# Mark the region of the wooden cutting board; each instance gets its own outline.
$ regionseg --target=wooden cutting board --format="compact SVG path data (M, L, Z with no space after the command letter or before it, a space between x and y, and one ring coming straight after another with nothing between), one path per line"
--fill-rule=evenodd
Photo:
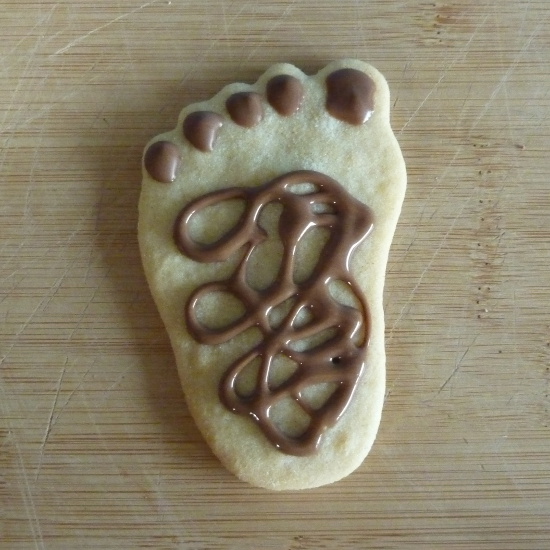
M255 549L299 550L381 548L550 549L550 315L550 21L550 4L543 1L351 1L111 0L60 2L22 0L2 3L0 50L0 549ZM340 57L356 57L371 62L387 76L393 95L392 122L408 165L408 193L390 256L385 298L387 320L388 384L382 427L370 457L353 475L335 485L298 493L271 493L241 484L219 465L193 424L183 398L169 344L141 271L135 233L142 147L152 136L174 125L181 106L210 96L232 80L253 81L273 62L289 61L311 72Z

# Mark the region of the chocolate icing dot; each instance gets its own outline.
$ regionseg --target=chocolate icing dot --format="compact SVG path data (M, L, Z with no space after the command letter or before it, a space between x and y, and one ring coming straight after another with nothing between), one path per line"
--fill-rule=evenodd
M226 102L226 107L233 121L238 125L249 128L254 126L260 122L263 118L263 110L261 97L258 93L252 92L238 92L231 95Z
M267 84L266 91L267 98L272 107L282 116L290 116L298 111L303 100L304 94L303 85L299 79L290 75L281 74L271 78Z
M254 420L267 438L281 452L301 456L315 453L326 431L337 423L349 405L364 369L369 336L368 306L350 271L350 258L356 248L371 231L373 224L373 211L352 196L336 181L322 173L302 170L285 174L257 187L232 187L210 192L187 204L177 217L174 228L174 237L179 250L188 257L199 262L222 262L241 250L245 250L240 263L229 278L205 283L192 292L186 306L186 329L200 344L219 345L254 327L261 332L261 341L230 364L219 383L219 396L226 409ZM248 263L256 247L267 238L259 220L263 209L274 202L283 206L277 228L283 248L283 257L276 280L267 288L257 289L250 285L247 277ZM245 209L237 224L212 243L201 243L193 239L190 228L190 219L212 206L236 199L244 202ZM244 314L226 326L214 327L202 323L197 314L197 305L204 296L221 292L232 295L244 306ZM300 240L313 227L326 229L331 234L310 276L304 282L295 279L296 253ZM310 418L309 426L298 436L285 433L270 415L271 409L290 397ZM275 360L279 353L297 364L297 370L279 386L271 388L268 382L271 369L276 369ZM240 374L255 359L261 361L260 372L252 395L242 395L235 384ZM336 388L320 408L312 407L303 392L318 384L334 384ZM336 281L345 284L356 299L356 306L344 305L331 295L330 285ZM289 301L293 302L280 325L271 323L270 312ZM302 183L314 184L315 190L304 194L293 193L293 186ZM334 333L322 343L307 343L308 339L321 335L329 330ZM311 318L305 323L299 321L300 312L309 312Z
M183 133L187 140L196 148L204 152L209 152L213 150L219 131L223 124L224 120L222 116L216 113L209 111L197 111L189 114L185 119L183 125Z
M157 181L164 183L169 183L174 182L181 159L180 153L176 145L168 141L159 141L152 144L145 153L144 160L144 166L151 177Z
M356 126L365 123L370 117L374 110L374 99L375 85L373 80L366 74L358 70L349 68L345 68L333 72L326 78L327 92L326 108L333 117Z

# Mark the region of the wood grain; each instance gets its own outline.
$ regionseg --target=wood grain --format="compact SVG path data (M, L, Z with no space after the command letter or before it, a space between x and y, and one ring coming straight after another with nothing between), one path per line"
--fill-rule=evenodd
M0 11L0 213L0 546L1 550L95 548L319 550L371 548L550 549L550 397L550 278L550 155L550 4L544 1L316 1L144 0L49 2L3 2ZM356 473L334 486L293 494L273 494L243 485L221 467L202 440L185 407L168 341L141 272L135 233L141 150L150 137L173 126L182 105L210 96L229 81L253 81L271 62L290 61L310 72L339 57L357 57L373 63L387 76L393 95L392 121L407 161L410 186L390 258L386 290L388 387L382 427L370 457Z

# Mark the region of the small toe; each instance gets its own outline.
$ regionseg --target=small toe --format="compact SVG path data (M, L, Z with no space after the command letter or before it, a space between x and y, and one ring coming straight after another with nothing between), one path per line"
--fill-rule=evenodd
M267 84L266 91L266 95L269 103L281 116L290 116L298 111L302 103L304 96L304 89L300 80L292 75L282 74L271 78Z
M175 180L181 160L180 152L175 144L169 141L159 141L152 144L147 150L144 156L144 166L150 176L157 181L163 183L170 183Z
M185 119L183 125L183 133L186 139L197 149L204 152L209 152L213 150L216 141L220 130L223 125L224 120L222 116L216 113L209 111L196 111L189 114Z
M237 124L244 127L250 128L258 124L263 118L263 111L262 100L260 94L253 92L238 92L231 95L226 102L226 108L233 121Z

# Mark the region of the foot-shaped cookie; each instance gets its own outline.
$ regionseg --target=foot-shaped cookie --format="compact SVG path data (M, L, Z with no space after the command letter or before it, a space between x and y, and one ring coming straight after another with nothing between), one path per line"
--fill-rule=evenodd
M190 410L209 445L229 470L252 484L272 489L301 489L333 482L352 472L368 454L379 426L385 385L384 325L382 299L386 261L405 191L406 177L404 163L389 123L389 91L383 76L370 65L350 59L332 63L310 78L290 64L273 65L254 85L232 84L208 101L184 108L175 130L157 137L145 150L143 183L139 215L139 242L147 278L172 343L182 384Z

